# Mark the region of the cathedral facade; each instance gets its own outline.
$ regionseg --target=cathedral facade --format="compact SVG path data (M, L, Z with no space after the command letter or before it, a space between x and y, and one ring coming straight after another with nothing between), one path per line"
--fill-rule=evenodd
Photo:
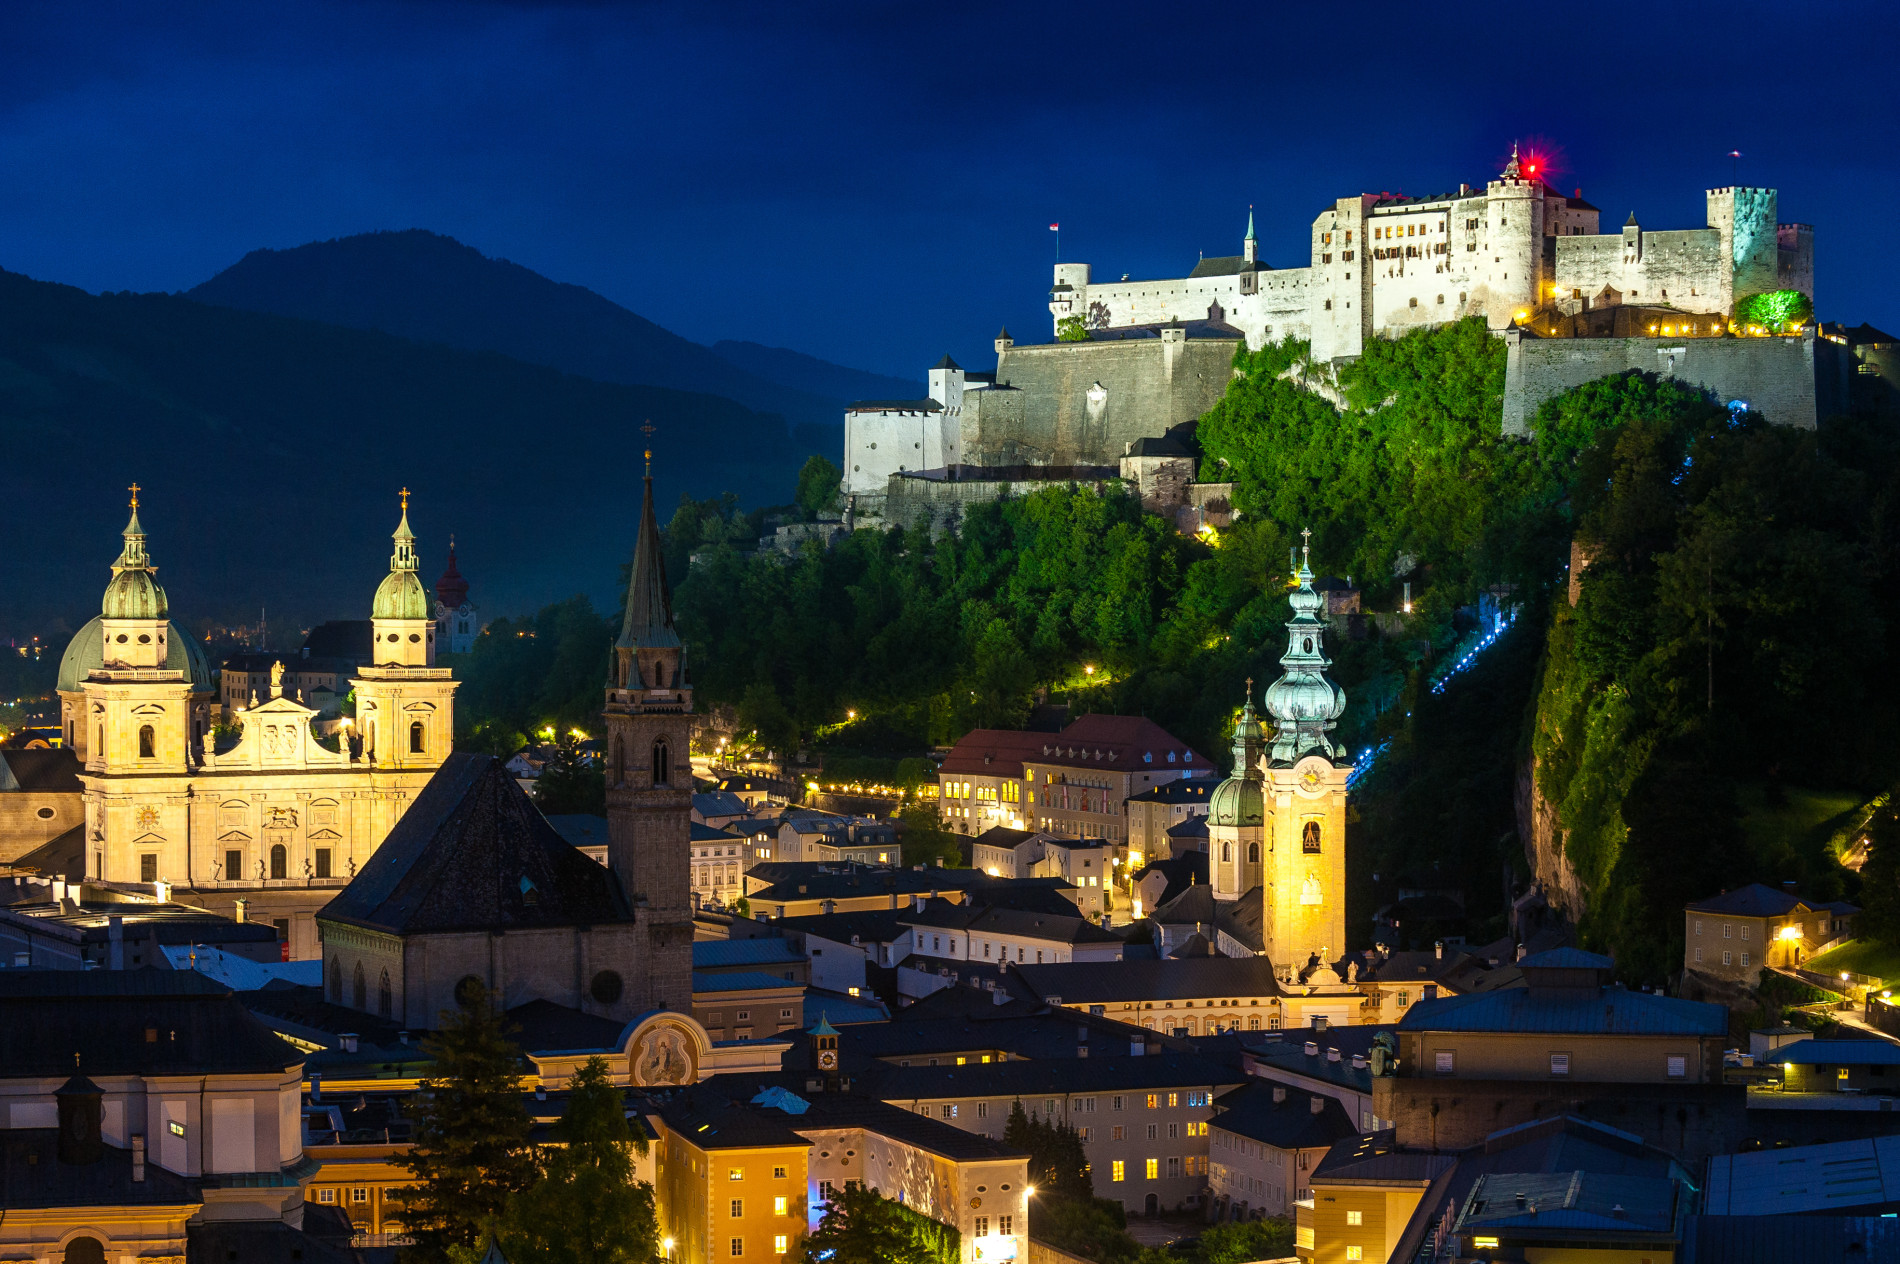
M82 765L84 817L83 872L66 876L172 896L235 918L274 924L292 960L318 955L314 915L365 864L452 749L454 679L435 663L437 626L421 583L405 497L390 568L373 601L374 653L352 681L357 715L333 750L317 740L310 726L319 712L283 694L281 663L273 672L269 695L235 712L237 742L221 749L211 725L216 696L202 649L172 619L134 504L99 615L76 634L62 659L58 685L66 741Z

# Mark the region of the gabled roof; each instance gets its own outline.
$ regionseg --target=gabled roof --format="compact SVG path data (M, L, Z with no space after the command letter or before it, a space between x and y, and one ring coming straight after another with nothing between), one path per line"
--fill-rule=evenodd
M1416 1002L1398 1025L1403 1031L1431 1031L1722 1036L1728 1031L1727 1009L1723 1006L1606 986L1594 989L1549 991L1535 987L1511 988ZM1520 969L1535 959L1527 957Z
M57 793L81 794L84 788L78 777L80 765L74 751L64 748L42 749L0 749L0 792Z
M1064 1005L1128 1001L1209 1000L1269 997L1281 995L1272 963L1264 957L1214 957L1108 962L1070 962L1013 967L1016 975L1036 994L1046 999L1059 997Z
M704 816L745 816L750 810L743 800L728 791L716 790L715 791L695 793L692 797L692 809Z
M1216 1100L1221 1111L1210 1120L1210 1126L1282 1150L1329 1147L1343 1138L1359 1135L1358 1126L1335 1097L1282 1087L1284 1101L1274 1101L1275 1085L1256 1080ZM1323 1104L1317 1112L1312 1108L1315 1100Z
M1208 873L1208 855L1201 851L1192 851L1149 863L1136 873L1134 880L1140 882L1153 873L1161 873L1167 883L1156 903L1157 911L1197 884L1205 886Z
M612 871L595 863L560 836L528 799L497 757L458 751L447 758L363 869L318 915L321 920L356 924L400 934L545 926L593 925L631 920L631 913Z
M1079 915L1061 916L1038 911L1020 910L987 903L953 904L940 898L927 901L925 909L907 914L900 919L909 925L965 931L975 934L993 934L1063 943L1122 943L1122 937L1102 929Z
M975 729L966 734L951 749L939 769L941 775L975 775L1021 778L1022 761L1039 752L1052 736L1048 733L990 729Z
M787 931L801 932L836 942L849 944L855 936L862 946L893 943L907 931L900 920L909 910L869 910L863 911L786 917L775 921L775 925Z
M1832 910L1838 907L1845 912L1859 912L1853 905L1840 906L1803 898L1793 892L1759 883L1750 884L1688 905L1689 911L1755 917L1772 917L1785 916L1799 907L1815 910Z

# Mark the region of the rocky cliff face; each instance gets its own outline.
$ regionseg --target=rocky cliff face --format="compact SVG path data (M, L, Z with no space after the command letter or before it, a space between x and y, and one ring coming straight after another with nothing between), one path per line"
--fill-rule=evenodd
M1524 842L1526 859L1535 880L1541 884L1550 907L1573 924L1586 909L1587 897L1582 882L1563 850L1563 830L1555 808L1540 792L1537 785L1535 756L1526 755L1518 770L1515 799L1518 831Z

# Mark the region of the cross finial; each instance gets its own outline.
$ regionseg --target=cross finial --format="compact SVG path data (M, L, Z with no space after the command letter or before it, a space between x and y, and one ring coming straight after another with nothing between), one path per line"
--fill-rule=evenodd
M139 484L133 483L128 489L131 493L130 507L136 509L139 503L138 494L141 489Z
M1251 693L1254 681L1250 675L1246 680L1246 690L1249 702L1251 699Z
M650 445L651 441L651 436L657 429L649 419L644 420L640 429L647 437L648 445L644 451L646 476L650 478L652 453Z
M410 493L406 486L399 493L401 504L401 508L405 514Z
M1308 554L1309 554L1311 532L1310 528L1302 528L1302 569L1310 569Z

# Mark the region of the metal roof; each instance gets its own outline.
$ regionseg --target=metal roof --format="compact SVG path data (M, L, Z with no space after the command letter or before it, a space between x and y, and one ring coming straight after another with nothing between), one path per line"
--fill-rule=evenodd
M1596 988L1593 995L1531 987L1513 988L1416 1002L1399 1024L1401 1031L1486 1032L1723 1036L1728 1032L1727 1007L1611 987Z
M1704 1208L1709 1214L1795 1215L1853 1208L1866 1209L1900 1201L1900 1135L1710 1157Z
M782 938L762 937L753 939L695 941L692 946L692 964L697 969L744 965L805 963L805 956Z
M1900 1064L1900 1045L1883 1039L1861 1039L1823 1040L1809 1039L1780 1048L1768 1056L1768 1060L1785 1064L1804 1065L1892 1066Z

